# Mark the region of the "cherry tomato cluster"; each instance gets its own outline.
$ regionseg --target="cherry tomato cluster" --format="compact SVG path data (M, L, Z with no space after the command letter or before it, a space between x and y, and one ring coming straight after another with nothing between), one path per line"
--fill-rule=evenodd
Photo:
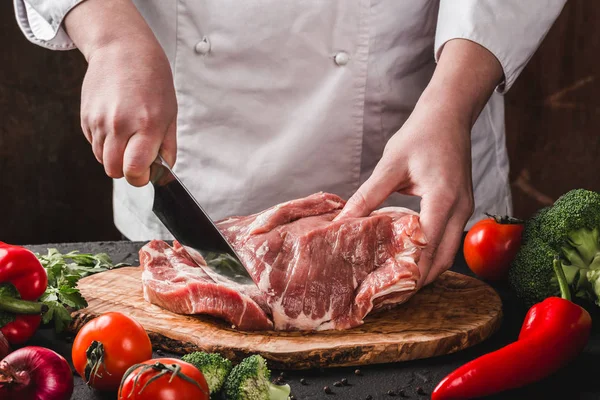
M118 399L139 400L164 400L176 398L180 400L209 400L209 390L205 378L197 368L190 364L181 360L172 358L162 358L152 359L152 345L147 333L137 321L121 313L110 312L101 315L85 324L78 333L73 343L72 356L75 369L90 387L102 391L118 391Z
M510 266L520 247L524 221L506 216L487 215L490 217L475 223L469 230L464 240L463 251L467 265L478 277L490 281L503 281L507 279Z

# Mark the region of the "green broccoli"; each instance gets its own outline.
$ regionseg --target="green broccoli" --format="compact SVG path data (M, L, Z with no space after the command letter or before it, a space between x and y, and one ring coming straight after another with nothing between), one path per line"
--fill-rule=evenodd
M552 206L543 208L526 221L520 249L512 263L509 273L509 284L521 300L530 306L548 297L558 295L559 287L552 267L554 256L559 256L568 284L576 297L588 300L593 300L600 305L600 244L599 240L600 224L600 193L582 189L576 189L563 194Z
M275 385L270 380L270 370L268 369L266 360L261 355L253 355L246 358L236 366L233 369L226 380L224 388L224 397L229 400L285 400L289 399L291 389L289 385Z
M551 207L545 207L535 212L533 216L525 221L524 225L524 229L522 233L522 245L532 240L540 239L540 222Z
M515 290L520 299L527 305L530 306L548 297L559 295L560 291L558 283L553 270L553 260L556 254L554 250L539 238L531 238L526 245L522 246L517 254L509 271L509 283Z
M231 361L216 353L193 352L183 356L182 360L187 362L195 366L203 373L209 388L210 394L213 395L219 392L232 369L232 365Z
M574 266L585 269L595 269L600 268L600 245L599 241L600 223L600 193L582 189L576 189L568 192L557 199L553 206L540 218L540 229L543 239L553 247L562 251L562 255Z

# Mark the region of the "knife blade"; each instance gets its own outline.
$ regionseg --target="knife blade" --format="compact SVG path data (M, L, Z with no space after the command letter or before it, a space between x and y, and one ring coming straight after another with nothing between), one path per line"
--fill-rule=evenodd
M252 279L235 250L222 234L208 215L160 155L157 156L150 169L150 181L154 188L154 198L152 210L177 241L190 253L197 252L207 261L208 268L203 267L215 280L222 276L243 284L254 283Z

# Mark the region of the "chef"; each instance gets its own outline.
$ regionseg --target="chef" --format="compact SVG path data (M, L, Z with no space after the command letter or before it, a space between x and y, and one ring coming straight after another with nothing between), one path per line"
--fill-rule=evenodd
M114 180L114 223L129 240L167 239L171 237L152 212L152 188L148 185L149 167L160 152L213 219L257 212L278 203L322 191L336 193L349 201L341 214L362 217L380 206L395 205L420 210L422 227L430 242L419 264L422 284L428 284L451 265L465 230L488 213L512 213L505 134L503 94L509 90L559 14L566 0L318 0L296 1L266 0L84 0L14 0L17 21L28 40L52 50L80 49L88 63L81 97L81 126L95 156Z

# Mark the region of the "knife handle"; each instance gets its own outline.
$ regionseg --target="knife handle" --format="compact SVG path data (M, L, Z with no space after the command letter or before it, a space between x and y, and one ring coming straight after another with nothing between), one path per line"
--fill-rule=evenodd
M159 183L160 179L165 175L165 170L170 171L170 167L162 157L159 153L156 158L153 162L150 167L150 177L149 179L152 184L159 184L161 186L169 182L163 182Z

